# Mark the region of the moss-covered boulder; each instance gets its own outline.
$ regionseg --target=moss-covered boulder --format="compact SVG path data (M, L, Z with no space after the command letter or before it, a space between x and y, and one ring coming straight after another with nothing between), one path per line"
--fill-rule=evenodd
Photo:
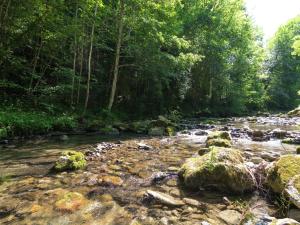
M230 148L232 146L231 141L230 141L226 139L216 138L218 139L210 139L206 141L206 147L210 147L212 146L223 147Z
M53 168L53 170L57 171L76 170L85 168L87 163L85 159L85 157L83 153L75 151L64 151L58 160L55 164Z
M206 147L214 146L221 147L225 147L230 148L232 146L231 141L231 137L229 133L224 131L218 131L216 132L210 133L207 138L206 143Z
M268 168L267 173L267 185L275 192L279 194L283 194L283 196L287 198L291 203L300 208L300 155L286 155L279 158L279 160L275 162Z
M278 161L275 162L268 168L267 173L267 183L269 187L271 187L272 190L277 193L282 193L284 190L289 181L295 176L300 174L300 155L284 155L286 156L281 156Z
M179 176L183 182L186 187L194 189L205 188L213 188L223 192L229 192L240 193L252 190L255 185L255 180L250 172L244 164L243 158L238 150L227 148L211 147L209 153L203 155L198 157L188 159L185 163L181 168L179 172Z
M231 141L231 137L229 133L225 131L215 131L217 132L213 132L208 135L207 140L214 139L225 139Z

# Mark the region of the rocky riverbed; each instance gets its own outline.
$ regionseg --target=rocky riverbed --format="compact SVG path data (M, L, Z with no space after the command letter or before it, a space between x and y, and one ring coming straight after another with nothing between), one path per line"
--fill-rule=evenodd
M295 158L300 141L300 118L268 116L270 117L257 117L201 120L197 119L182 121L180 125L181 131L172 137L110 136L104 138L99 136L78 136L56 139L42 139L18 143L9 143L0 147L0 173L1 177L0 194L0 224L126 224L136 225L141 224L200 224L204 225L241 224L297 224L296 220L300 221L300 211L296 203L300 193L294 192L294 203L277 193L275 182L265 186L268 180L275 180L267 174L268 169L277 175L285 161L292 162ZM81 151L85 156L88 165L82 170L63 172L53 172L52 168L64 150ZM291 192L299 179L297 174L283 183ZM230 138L216 136L216 132L228 134ZM227 168L237 168L236 177ZM198 165L208 165L203 172ZM292 173L298 173L298 168L291 168ZM285 160L284 155L291 158Z

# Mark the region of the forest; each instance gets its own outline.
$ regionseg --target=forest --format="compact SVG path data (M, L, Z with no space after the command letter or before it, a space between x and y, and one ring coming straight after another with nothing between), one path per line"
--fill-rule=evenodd
M270 39L251 12L247 0L0 0L0 224L11 225L186 225L300 225L300 10L297 16L282 6L300 7L299 1L273 0L264 16L275 24L276 4L282 4L281 13L289 16ZM255 0L258 7L267 1Z
M27 0L21 4L16 0L3 0L0 6L0 70L1 106L0 119L1 129L11 127L16 118L22 118L20 126L27 121L39 120L41 114L46 121L39 126L54 127L54 123L47 122L59 117L63 126L73 126L79 120L93 120L108 117L119 120L132 120L150 118L163 114L177 112L187 115L223 116L251 114L260 111L287 111L299 105L300 70L299 66L300 16L296 17L281 27L265 48L262 33L254 24L247 12L243 0L207 0L203 1L193 0L148 1L136 0L123 1L79 0L57 0L53 1Z

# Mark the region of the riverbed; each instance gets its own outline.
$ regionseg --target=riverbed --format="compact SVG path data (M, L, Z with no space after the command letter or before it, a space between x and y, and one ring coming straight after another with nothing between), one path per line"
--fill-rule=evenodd
M69 136L67 140L62 140L58 137L47 138L43 137L22 141L14 141L0 147L0 177L7 177L6 181L0 186L0 224L109 224L113 225L132 224L200 224L204 221L211 224L229 224L220 214L226 210L235 210L242 215L250 207L258 205L258 210L265 210L269 215L280 216L279 209L276 204L265 195L258 191L250 194L240 195L232 195L203 189L196 192L185 189L178 179L177 172L187 158L197 155L199 150L204 147L207 135L211 132L217 130L225 130L232 134L233 142L233 147L242 151L246 160L253 163L270 162L282 155L289 154L296 154L296 145L282 144L282 137L275 135L274 130L284 131L285 137L300 137L300 118L293 118L269 116L270 117L254 117L204 120L196 119L182 121L181 126L182 130L172 137L159 137L139 136L131 134L122 134L118 136L102 136L98 134ZM86 169L72 172L53 173L51 169L63 150L74 150L84 152L87 156L88 165ZM148 190L164 193L177 200L184 200L185 204L180 206L164 204L160 202L153 202L144 197ZM76 204L68 210L61 210L58 200L67 193L79 193L80 197ZM263 131L262 141L252 138L249 131Z

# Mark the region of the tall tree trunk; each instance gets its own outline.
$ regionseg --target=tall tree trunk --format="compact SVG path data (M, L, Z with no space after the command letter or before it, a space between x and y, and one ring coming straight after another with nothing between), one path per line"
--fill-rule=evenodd
M79 103L80 93L80 87L82 74L83 68L83 60L84 50L83 41L82 44L80 54L80 63L79 76L78 81L77 94L77 98L76 102L78 106Z
M74 100L74 89L75 83L76 67L77 51L77 25L78 9L78 4L76 4L75 22L75 26L74 41L74 50L73 67L73 72L72 83L71 100L71 104L72 106L74 102L73 98Z
M86 110L88 105L90 89L90 85L91 71L91 62L92 58L93 44L94 35L95 25L95 21L97 13L97 5L96 3L94 15L95 17L93 22L91 34L90 47L89 55L88 60L88 73L87 86L85 102L84 107L83 116L86 112Z
M120 0L120 8L118 28L118 34L115 59L114 69L113 80L112 84L110 97L108 107L108 109L110 112L113 105L116 91L116 87L118 78L119 69L120 53L122 41L123 31L124 23L123 19L124 15L124 0Z

